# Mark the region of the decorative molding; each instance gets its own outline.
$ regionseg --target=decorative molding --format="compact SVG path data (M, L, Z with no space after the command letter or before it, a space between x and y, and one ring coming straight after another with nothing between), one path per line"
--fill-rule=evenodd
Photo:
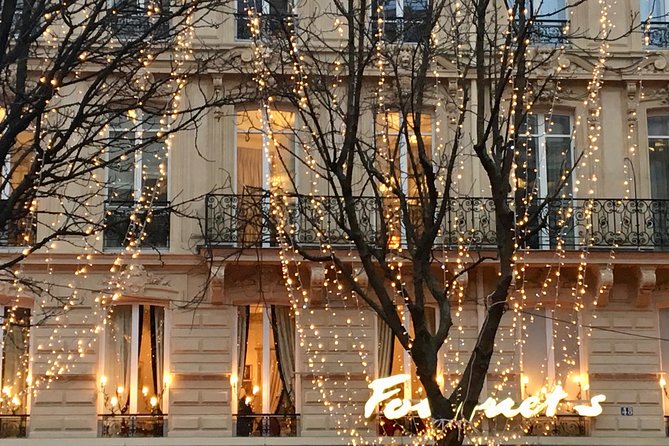
M595 381L651 381L656 382L658 379L658 373L626 373L606 372L601 373L589 373L590 382Z
M321 301L323 298L323 290L326 277L325 270L322 264L317 264L313 263L311 267L310 272L310 299L313 301Z
M180 293L171 284L169 279L164 276L159 276L147 271L143 265L139 264L126 265L124 273L126 277L124 281L124 288L122 292L123 297L130 298L136 297L141 298L165 298Z
M225 279L225 271L226 265L222 264L214 274L210 281L209 288L209 295L211 304L216 305L220 305L224 303L225 289L224 291Z
M654 267L639 267L636 269L637 287L637 294L635 300L636 307L641 308L646 308L650 305L652 293L655 289L656 285L656 271Z
M608 306L610 299L610 292L613 286L614 280L614 271L608 266L593 266L595 277L595 289L597 305L598 308Z

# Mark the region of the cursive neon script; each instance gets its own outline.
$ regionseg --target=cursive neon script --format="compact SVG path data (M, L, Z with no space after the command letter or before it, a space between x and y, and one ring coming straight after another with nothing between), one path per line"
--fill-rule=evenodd
M418 404L413 404L408 400L395 397L401 390L393 387L410 380L411 376L407 374L400 374L388 377L376 379L367 386L372 390L372 395L365 404L364 416L369 419L374 413L379 404L385 402L383 413L387 419L396 419L407 415L412 411L422 418L429 418L431 414L428 399L422 399ZM491 397L475 407L472 416L477 412L482 411L486 417L491 418L502 415L508 418L513 418L519 414L525 418L532 418L543 412L550 417L555 416L560 402L569 396L561 386L557 385L542 401L538 396L531 396L525 399L517 406L513 399L507 398L499 402ZM606 395L594 395L590 400L590 405L577 405L573 407L578 415L586 417L596 417L602 413L601 403L606 400Z

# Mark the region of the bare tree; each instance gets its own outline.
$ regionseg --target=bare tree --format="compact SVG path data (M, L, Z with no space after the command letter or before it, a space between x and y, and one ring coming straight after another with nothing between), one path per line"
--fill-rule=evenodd
M221 64L220 54L209 50L197 37L202 29L214 29L214 18L225 19L225 4L215 1L187 2L119 0L88 0L68 2L45 0L8 0L1 3L0 36L1 109L0 130L0 156L3 161L0 182L0 245L21 248L7 253L0 262L6 280L16 280L15 271L22 260L33 252L47 248L55 241L74 244L83 256L98 249L94 238L104 236L104 246L161 247L167 243L164 226L175 203L168 202L166 180L169 147L174 134L181 131L196 131L203 115L214 106L234 101L235 93L213 97L204 93L211 80L208 70L235 63L232 55ZM197 156L195 141L189 149Z
M512 282L523 276L515 261L518 251L533 245L542 233L559 242L574 230L568 212L574 168L591 147L576 147L573 161L567 154L545 190L539 191L529 117L534 107L550 107L566 41L585 57L597 52L610 37L605 27L588 35L568 29L567 12L582 2L552 10L529 0L497 2L486 0L404 2L401 10L394 1L336 1L329 5L280 18L259 15L251 28L256 52L252 71L262 96L262 130L269 136L270 170L269 203L274 236L283 247L312 262L319 262L380 317L411 357L430 406L433 420L446 420L442 445L463 444L463 422L471 417L484 386L502 317L507 310ZM436 379L439 350L451 333L459 278L492 261L497 265L498 279L480 300L485 303L485 316L470 356L456 386L446 395ZM453 221L456 206L466 201L473 207L490 205L490 231L477 230L485 221ZM275 119L287 105L295 112L295 143L275 136L283 129ZM457 176L463 159L483 171L488 184L472 186ZM584 88L586 101L596 102L605 50ZM461 264L453 267L439 252L444 247L468 253ZM439 317L435 328L427 322L426 306L436 305ZM412 330L404 326L398 305L409 312ZM489 200L475 200L474 189L489 191ZM430 129L436 119L440 134L435 136ZM367 277L368 288L358 284L361 274Z

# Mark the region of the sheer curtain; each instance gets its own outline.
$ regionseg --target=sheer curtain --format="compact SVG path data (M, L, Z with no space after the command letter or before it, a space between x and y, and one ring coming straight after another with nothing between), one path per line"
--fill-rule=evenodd
M290 314L290 308L286 306L273 306L271 307L272 325L274 337L274 341L279 373L288 399L288 406L294 408L294 384L293 380L295 372L295 326ZM282 395L278 394L276 406L272 406L273 410L277 409Z
M250 311L249 305L238 308L237 353L238 363L237 378L238 376L237 390L239 395L242 387L244 376L244 372L246 361L248 338Z
M394 337L391 328L379 317L377 321L378 329L378 378L391 376L392 372L392 366L394 350Z
M118 387L123 387L124 391L120 398L119 405L119 409L127 408L129 403L130 377L131 336L132 322L132 310L131 306L121 305L113 308L113 312L110 322L110 329L108 333L106 351L106 363L105 372L107 376L109 386L106 390L108 394L113 395Z
M26 309L17 309L5 308L3 321L6 328L4 332L3 343L2 388L11 388L11 397L16 396L22 402L18 412L24 412L26 403L26 378L28 362L28 338L30 319L30 310Z

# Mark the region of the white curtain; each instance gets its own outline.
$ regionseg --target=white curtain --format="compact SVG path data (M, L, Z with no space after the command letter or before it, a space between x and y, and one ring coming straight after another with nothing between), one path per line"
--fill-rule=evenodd
M250 312L250 308L248 305L239 308L238 311L237 349L238 367L237 373L238 379L237 390L239 396L243 383L246 361L247 349Z
M288 399L288 407L294 407L294 388L295 360L295 326L294 321L290 314L290 308L286 306L272 306L272 324L277 361L278 369L277 374L279 374ZM280 392L277 392L276 401L275 405L273 396L272 403L272 409L274 413L277 409L281 397Z
M394 337L391 328L379 317L377 322L378 328L378 376L379 378L391 376L392 372L392 368L394 343Z
M131 339L132 319L132 307L127 305L121 305L113 308L113 313L110 319L110 324L108 332L106 350L105 373L107 377L107 394L113 395L118 387L123 387L124 391L119 402L119 410L129 405L130 375Z

